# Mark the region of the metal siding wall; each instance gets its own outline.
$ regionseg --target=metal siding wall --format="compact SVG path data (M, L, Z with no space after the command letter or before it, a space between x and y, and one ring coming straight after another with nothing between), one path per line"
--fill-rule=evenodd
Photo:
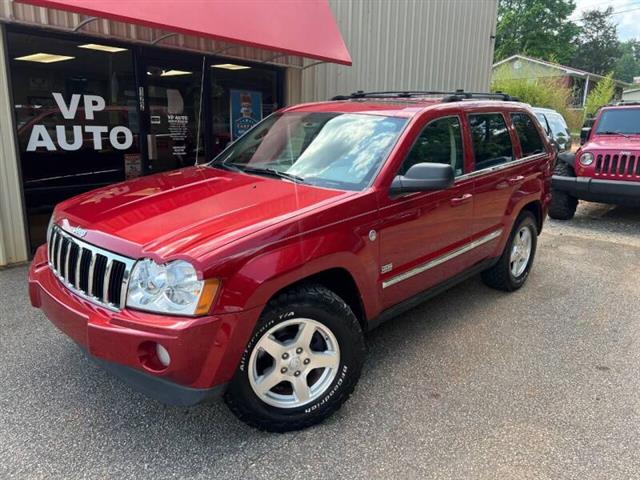
M10 99L8 81L8 73L6 69L6 55L4 29L0 24L0 265L8 264L26 261L28 257L22 199L20 187L21 183L18 168L18 161L16 155L12 105Z
M303 70L303 101L323 100L337 94L349 93L358 90L449 90L459 88L483 92L489 89L494 47L493 36L495 32L498 0L329 0L344 39L353 59L353 67L325 64Z

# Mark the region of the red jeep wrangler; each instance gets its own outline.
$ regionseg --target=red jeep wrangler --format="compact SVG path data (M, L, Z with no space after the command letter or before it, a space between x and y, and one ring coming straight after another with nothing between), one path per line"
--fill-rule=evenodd
M591 127L583 128L581 135L581 146L575 155L567 153L559 155L552 182L553 196L548 215L553 219L567 220L573 218L578 204L578 199L636 207L640 205L640 103L629 103L621 102L615 105L604 107L598 113Z
M30 301L99 363L147 394L167 403L189 405L221 392L238 418L258 428L274 431L292 430L315 424L337 410L356 387L365 356L364 332L479 271L488 285L508 292L520 288L528 277L548 205L555 154L529 107L501 94L472 94L459 91L433 98L437 92L357 93L333 101L289 107L266 118L206 165L140 178L77 196L58 205L52 217L47 243L38 250L29 273Z

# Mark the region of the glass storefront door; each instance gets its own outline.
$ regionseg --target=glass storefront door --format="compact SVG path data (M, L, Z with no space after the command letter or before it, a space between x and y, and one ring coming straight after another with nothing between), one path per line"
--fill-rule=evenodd
M27 225L32 252L45 241L47 224L55 204L86 191L143 175L180 168L208 161L254 124L282 106L282 72L276 68L206 56L195 53L114 43L108 40L76 35L56 34L26 27L9 27L7 31L9 67Z
M201 63L174 62L150 58L146 62L146 81L148 124L149 131L147 137L149 171L153 173L190 166L205 160L204 151L202 113L203 106L201 102L203 73ZM194 60L199 59L194 55Z
M46 228L54 206L61 201L89 190L141 175L140 133L132 49L104 42L99 44L82 39L67 40L56 37L40 36L19 32L7 32L7 39L13 99L28 229L32 251L45 241Z

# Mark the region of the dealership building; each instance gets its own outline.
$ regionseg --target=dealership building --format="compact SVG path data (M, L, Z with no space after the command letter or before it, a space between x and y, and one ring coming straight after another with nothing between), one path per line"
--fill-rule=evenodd
M0 0L0 266L26 261L45 238L46 227L55 204L85 191L141 176L207 162L259 120L285 105L320 100L359 90L488 90L493 56L497 0L234 0Z

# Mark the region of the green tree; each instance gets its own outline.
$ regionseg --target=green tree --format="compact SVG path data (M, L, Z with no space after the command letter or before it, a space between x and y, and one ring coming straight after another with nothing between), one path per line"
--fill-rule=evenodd
M624 53L621 57L617 59L614 69L614 74L616 79L631 83L633 80L633 76L640 76L640 63L635 59L633 55L628 53Z
M621 55L616 61L614 69L614 77L617 79L632 83L634 76L640 76L640 41L634 40L630 40L620 44L620 49Z
M562 63L568 62L573 56L574 41L579 32L579 27L568 19L575 9L575 0L499 0L498 9L498 21L496 33L495 60L498 61L515 54L522 54L551 61Z
M609 73L604 79L600 80L592 91L588 94L585 105L585 116L593 116L599 108L609 103L613 98L615 94L615 82L613 78L613 74Z
M616 26L611 17L613 10L612 6L604 10L591 10L583 13L581 30L576 42L576 51L571 66L602 75L613 70L617 60L620 56L620 43L618 39Z

